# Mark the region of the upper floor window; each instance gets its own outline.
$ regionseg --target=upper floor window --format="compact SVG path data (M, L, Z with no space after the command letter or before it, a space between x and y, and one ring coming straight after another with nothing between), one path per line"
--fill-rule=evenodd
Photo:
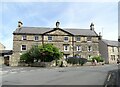
M68 41L68 37L64 37L64 41Z
M114 47L112 47L112 52L114 52Z
M76 37L76 41L80 41L80 37Z
M91 41L91 37L87 37L87 41Z
M69 45L64 45L64 51L69 51Z
M81 51L81 46L77 46L76 49L77 51Z
M88 46L88 51L92 51L92 46Z
M35 41L39 40L39 36L37 35L36 34L34 39L37 40Z
M21 51L26 51L27 50L27 46L26 45L22 45L21 47Z
M117 50L118 48L118 53L120 51L118 46Z
M52 36L48 36L48 41L52 41Z
M22 38L22 40L27 40L27 36L25 35L23 35Z

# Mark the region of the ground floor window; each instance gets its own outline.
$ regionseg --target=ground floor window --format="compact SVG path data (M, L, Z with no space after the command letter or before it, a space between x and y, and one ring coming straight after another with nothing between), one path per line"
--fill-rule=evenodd
M68 54L64 54L64 59L67 59L69 55Z
M27 49L27 46L26 45L22 45L21 48L22 52L23 51Z
M115 59L115 55L111 55L111 60L114 61Z

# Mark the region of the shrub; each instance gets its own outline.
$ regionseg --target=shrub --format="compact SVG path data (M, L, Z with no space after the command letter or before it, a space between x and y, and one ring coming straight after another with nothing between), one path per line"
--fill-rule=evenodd
M105 60L100 56L95 56L93 57L92 58L92 62L94 59L98 62L103 62Z
M83 58L71 57L70 57L66 59L67 63L72 64L78 64L82 65L86 63L87 61L87 59Z

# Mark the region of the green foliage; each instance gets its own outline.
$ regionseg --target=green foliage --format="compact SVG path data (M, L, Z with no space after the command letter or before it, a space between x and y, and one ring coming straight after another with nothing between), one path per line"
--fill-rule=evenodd
M38 46L34 46L28 51L20 56L20 60L23 62L27 63L31 63L38 62L40 60L42 62L51 62L53 60L59 60L63 55L64 54L60 52L58 48L57 48L51 44L43 44L45 45Z
M98 62L103 62L105 60L100 56L95 56L93 57L92 58L92 62L94 59Z
M30 56L29 52L27 52L23 54L20 56L20 61L23 62L28 63L32 63L33 61L33 60Z
M87 59L82 58L70 57L67 59L66 58L67 63L72 64L78 64L82 65L86 63L87 61Z
M29 54L32 59L36 60L37 63L40 58L40 52L38 46L31 46L33 47L29 50Z
M53 60L59 60L63 55L59 50L58 48L51 44L46 44L39 46L39 47L41 59L42 62L51 62Z

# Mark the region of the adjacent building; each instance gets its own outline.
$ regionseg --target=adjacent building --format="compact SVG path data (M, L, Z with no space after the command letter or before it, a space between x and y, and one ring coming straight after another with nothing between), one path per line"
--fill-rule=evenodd
M105 59L105 63L117 63L117 59L120 58L120 42L116 41L109 40L101 39L99 42L99 46L100 50L99 48L101 56Z
M13 33L13 54L11 59L10 60L10 65L13 66L17 66L19 61L20 61L20 55L27 51L28 50L33 46L36 45L40 45L48 43L50 43L54 45L60 49L64 54L64 56L63 58L65 59L71 56L78 56L89 59L92 57L90 56L95 56L99 55L99 38L100 36L95 32L94 28L94 24L92 23L91 22L90 28L86 29L82 29L68 28L60 28L59 26L60 22L56 22L56 26L55 28L37 27L25 27L21 25L23 24L20 20L18 23L18 27Z
M0 44L0 65L4 63L4 58L3 58L1 53L2 53L3 50L5 50L5 46L1 43Z
M12 50L6 50L4 45L0 43L0 65L5 64L5 65L9 65L9 60L10 58L11 60Z

